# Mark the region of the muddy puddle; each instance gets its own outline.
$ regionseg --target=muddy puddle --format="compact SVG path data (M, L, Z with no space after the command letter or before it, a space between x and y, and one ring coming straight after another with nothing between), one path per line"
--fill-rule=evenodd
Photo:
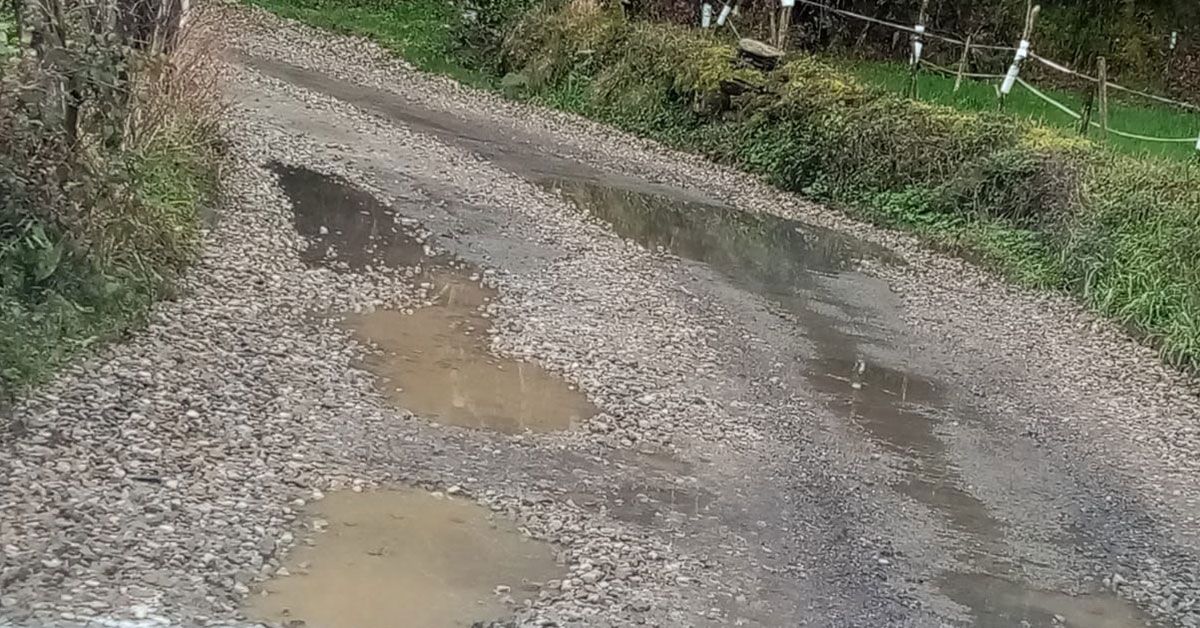
M714 201L684 200L680 195L672 196L585 180L559 178L544 181L543 185L572 202L585 212L609 224L619 234L652 249L662 247L682 257L706 263L743 287L760 293L773 294L791 287L799 277L815 272L834 272L847 269L863 258L888 256L886 250L828 230L767 214L751 215Z
M415 310L411 315L385 309L346 318L346 325L361 340L376 346L379 352L367 358L366 365L379 379L382 391L398 405L441 422L464 427L490 429L508 433L553 431L573 428L597 412L584 394L535 364L493 356L488 350L490 322L479 309L494 297L490 291L462 277L444 273L434 275L435 304Z
M301 253L302 261L311 266L323 266L344 270L361 270L373 267L408 268L428 261L424 235L415 221L407 220L371 194L338 177L321 174L305 168L276 163L271 168L292 205L294 226L309 244Z
M258 620L312 628L455 628L510 616L514 606L536 597L542 582L563 576L550 547L527 538L508 522L492 519L488 510L467 500L441 497L416 489L382 492L335 492L316 504L317 525L325 530L317 534L312 545L299 544L284 565L289 575L275 577L247 601L247 614Z
M435 421L464 427L489 429L507 433L570 429L597 412L584 394L554 374L534 364L495 356L490 351L490 322L482 310L497 294L481 284L478 269L446 255L432 255L428 245L429 234L416 222L343 179L292 166L277 164L272 166L293 206L295 226L311 245L301 253L306 264L345 270L379 268L414 269L414 281L428 286L432 304L407 313L386 308L346 317L343 324L362 342L377 349L363 363L376 376L380 391L398 406Z

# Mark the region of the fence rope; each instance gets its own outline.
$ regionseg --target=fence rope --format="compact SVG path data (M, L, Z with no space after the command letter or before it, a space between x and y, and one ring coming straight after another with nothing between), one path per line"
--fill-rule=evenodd
M955 38L930 31L919 32L916 28L868 16L851 11L835 8L814 0L794 0L798 3L819 8L840 15L873 23L894 29L955 45L965 46L966 42ZM1126 87L1110 81L1107 85L1114 89L1163 103L1194 111L1200 111L1200 106L1147 92ZM1030 51L1028 56L1050 68L1098 84L1099 79L1048 59ZM979 44L971 43L971 49L1016 52L1018 48L1010 46ZM963 74L972 78L1002 78L1004 76Z
M1115 135L1136 140L1160 143L1185 143L1190 144L1199 142L1196 137L1176 138L1165 138L1149 136L1126 132L1109 126L1106 131ZM1076 120L1080 120L1083 116L1038 89L1023 79L1018 77L1017 82L1032 93ZM1090 127L1101 128L1100 122L1090 121Z
M938 72L952 76L958 76L958 71L934 63L924 59L920 62L922 66L926 66ZM1004 75L982 73L970 72L965 72L961 75L968 78L991 79L995 79L1004 78Z

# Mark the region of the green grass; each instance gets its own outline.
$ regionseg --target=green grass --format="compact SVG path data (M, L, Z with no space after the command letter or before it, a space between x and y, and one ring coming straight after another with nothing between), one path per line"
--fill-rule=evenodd
M448 75L464 83L478 87L491 87L494 79L486 70L479 69L485 64L460 45L463 32L462 18L454 2L434 0L405 0L399 3L381 0L246 0L251 4L304 23L336 32L367 37L424 70Z
M139 323L154 300L170 294L172 281L197 251L200 208L216 196L216 174L211 155L186 144L173 142L167 135L131 160L127 180L137 194L133 202L108 229L123 234L102 262L94 251L84 255L59 228L27 214L14 214L10 208L0 208L0 306L0 406L7 394L41 382L75 353L98 342L114 339ZM34 264L42 272L30 272L30 259Z
M1123 96L1115 92L1110 97L1110 128L1153 137L1176 138L1195 138L1200 136L1200 113L1150 103L1144 104L1133 102L1134 96ZM998 111L997 87L999 81L965 80L957 93L953 90L955 79L923 70L918 76L918 93L921 100L949 106L966 111ZM1078 133L1079 122L1018 84L1006 100L1004 110L1007 114L1062 129L1069 133ZM906 93L909 83L908 66L896 63L827 59L831 64L846 69L865 82L901 94ZM1152 143L1113 135L1107 140L1114 148L1135 156L1157 155L1190 160L1198 155L1194 140L1188 143ZM1081 92L1039 87L1035 87L1076 112L1083 111L1085 96ZM1092 128L1089 132L1090 137L1099 139L1100 129Z

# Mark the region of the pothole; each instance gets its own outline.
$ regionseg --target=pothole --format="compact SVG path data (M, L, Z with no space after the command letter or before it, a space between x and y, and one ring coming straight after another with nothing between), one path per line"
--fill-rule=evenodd
M555 431L572 428L598 412L581 391L536 364L496 356L490 352L490 323L481 309L496 298L494 291L481 285L478 269L446 254L434 255L429 245L430 235L414 220L341 178L294 166L275 164L271 165L292 204L296 228L311 244L301 255L307 264L351 272L376 268L406 269L431 295L432 305L406 312L384 308L346 317L344 324L360 341L379 349L364 360L364 366L375 375L381 392L398 406L435 421L464 427L490 429L506 433Z
M564 575L549 546L529 539L506 521L492 519L490 511L468 500L440 497L416 489L379 492L340 492L327 495L314 509L325 531L316 536L312 545L301 544L289 555L285 568L290 575L274 578L247 601L247 614L257 620L310 628L448 628L503 618L512 614L515 606L536 598L542 583Z
M301 259L310 266L326 266L338 270L362 270L374 267L402 268L413 267L429 261L426 240L430 235L421 231L417 222L403 217L373 195L351 184L343 178L324 174L302 167L273 163L271 167L292 205L293 223L298 233L308 241L308 246L301 253Z
M1106 593L1075 596L1060 592L1039 590L1014 582L981 574L954 574L942 580L941 587L955 601L972 609L974 616L973 626L977 628L1037 628L1048 627L1087 628L1140 628L1147 625L1147 619L1130 604L1111 594Z
M489 321L479 309L494 298L493 292L470 280L447 273L434 275L434 304L408 314L392 310L381 310L347 317L345 324L359 339L377 347L379 351L367 357L364 365L377 376L382 391L399 406L448 424L465 427L491 429L506 433L555 431L575 427L598 411L582 392L536 364L498 357L489 352Z
M683 257L706 263L748 289L769 294L781 289L790 290L797 275L817 271L835 271L852 267L857 260L871 257L895 262L895 254L881 247L822 228L768 214L749 214L720 203L686 200L579 179L554 179L545 184L582 210L610 224L618 234L636 241L651 249L663 247Z

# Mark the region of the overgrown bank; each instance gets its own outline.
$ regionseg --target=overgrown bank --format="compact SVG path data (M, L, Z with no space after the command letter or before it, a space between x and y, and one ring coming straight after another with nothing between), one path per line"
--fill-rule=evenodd
M496 80L508 93L579 113L765 175L774 185L838 204L869 220L917 231L938 244L988 262L1022 283L1072 292L1094 308L1122 322L1161 348L1166 360L1183 367L1200 368L1200 180L1195 165L1124 156L1054 130L990 113L970 113L908 100L861 84L848 74L801 55L768 74L736 65L733 46L700 32L666 25L625 21L620 12L579 0L559 7L537 7L506 33ZM386 15L394 6L386 2L361 5L364 10ZM314 0L270 0L274 3L309 2Z
M214 97L215 69L204 50L210 43L177 32L169 13L152 11L162 22L141 21L124 3L77 3L66 0L22 4L24 15L0 15L9 32L0 57L0 405L23 387L38 381L80 348L118 335L140 319L154 299L170 294L173 279L196 252L201 210L215 193L219 147L217 136L219 104Z

